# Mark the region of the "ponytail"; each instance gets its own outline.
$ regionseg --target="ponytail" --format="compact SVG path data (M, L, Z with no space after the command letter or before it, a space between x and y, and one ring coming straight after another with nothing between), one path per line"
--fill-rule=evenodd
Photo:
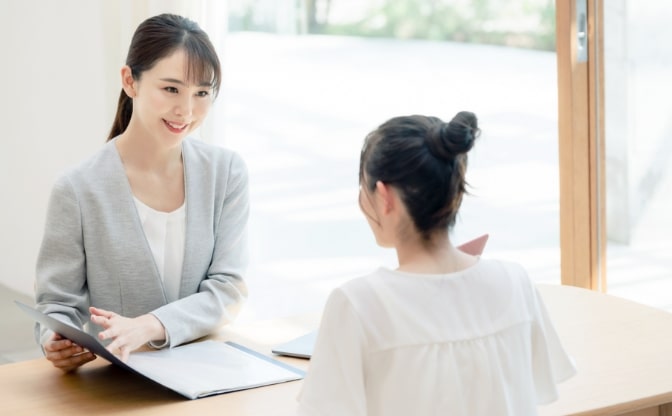
M116 115L110 132L106 141L108 141L119 135L125 131L130 121L133 107L131 98L127 95L123 89L122 89L119 97Z

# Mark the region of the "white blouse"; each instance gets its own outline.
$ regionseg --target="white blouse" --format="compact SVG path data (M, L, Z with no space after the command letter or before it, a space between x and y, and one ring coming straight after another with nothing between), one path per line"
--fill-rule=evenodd
M557 396L556 383L572 376L576 371L573 362L563 349L539 295L523 268L513 263L480 259L477 264L460 272L441 275L429 275L405 273L382 268L372 274L355 279L334 290L327 301L310 365L299 399L299 415L395 416L400 415L528 416L537 414L537 405L555 400Z
M134 197L135 202L142 225L159 273L163 281L167 301L171 302L178 299L180 287L185 246L185 229L186 225L185 204L174 211L168 213L155 210Z

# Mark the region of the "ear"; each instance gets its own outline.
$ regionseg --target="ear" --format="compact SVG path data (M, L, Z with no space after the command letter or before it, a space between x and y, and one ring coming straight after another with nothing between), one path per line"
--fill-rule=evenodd
M382 209L383 214L388 214L395 208L396 204L395 198L396 194L393 188L387 185L380 181L376 181L376 193L380 199L381 204L380 205Z
M136 82L133 77L131 68L127 65L124 65L121 69L121 75L122 87L125 92L130 98L134 98L136 94Z

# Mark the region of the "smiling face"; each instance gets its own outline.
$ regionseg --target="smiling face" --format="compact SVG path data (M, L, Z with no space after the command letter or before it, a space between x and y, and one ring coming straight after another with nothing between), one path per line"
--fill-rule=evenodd
M133 100L133 113L127 131L132 136L138 135L154 141L159 145L172 147L180 144L183 139L199 127L207 115L212 105L213 95L211 80L193 80L189 70L189 62L183 49L178 49L173 54L157 61L152 68L141 73L139 79L133 79L130 68L126 67L122 68L122 79L124 90Z

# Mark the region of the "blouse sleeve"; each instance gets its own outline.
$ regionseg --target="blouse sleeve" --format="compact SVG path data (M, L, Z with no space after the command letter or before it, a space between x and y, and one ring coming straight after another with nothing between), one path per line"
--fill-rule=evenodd
M87 319L89 302L85 267L86 263L82 233L81 214L77 197L66 175L55 182L48 204L45 229L37 261L35 288L37 309L56 318L81 328ZM52 332L36 323L35 332L36 339L41 346Z
M568 379L576 374L576 368L572 359L565 351L552 323L538 290L533 288L533 306L535 314L532 336L533 373L538 404L546 404L557 400L558 396L556 384Z
M339 416L345 415L354 416L366 415L366 405L363 360L363 349L364 343L363 332L356 313L344 293L339 289L335 289L327 300L314 351L302 389L298 397L299 405L299 415L304 416L328 415Z

